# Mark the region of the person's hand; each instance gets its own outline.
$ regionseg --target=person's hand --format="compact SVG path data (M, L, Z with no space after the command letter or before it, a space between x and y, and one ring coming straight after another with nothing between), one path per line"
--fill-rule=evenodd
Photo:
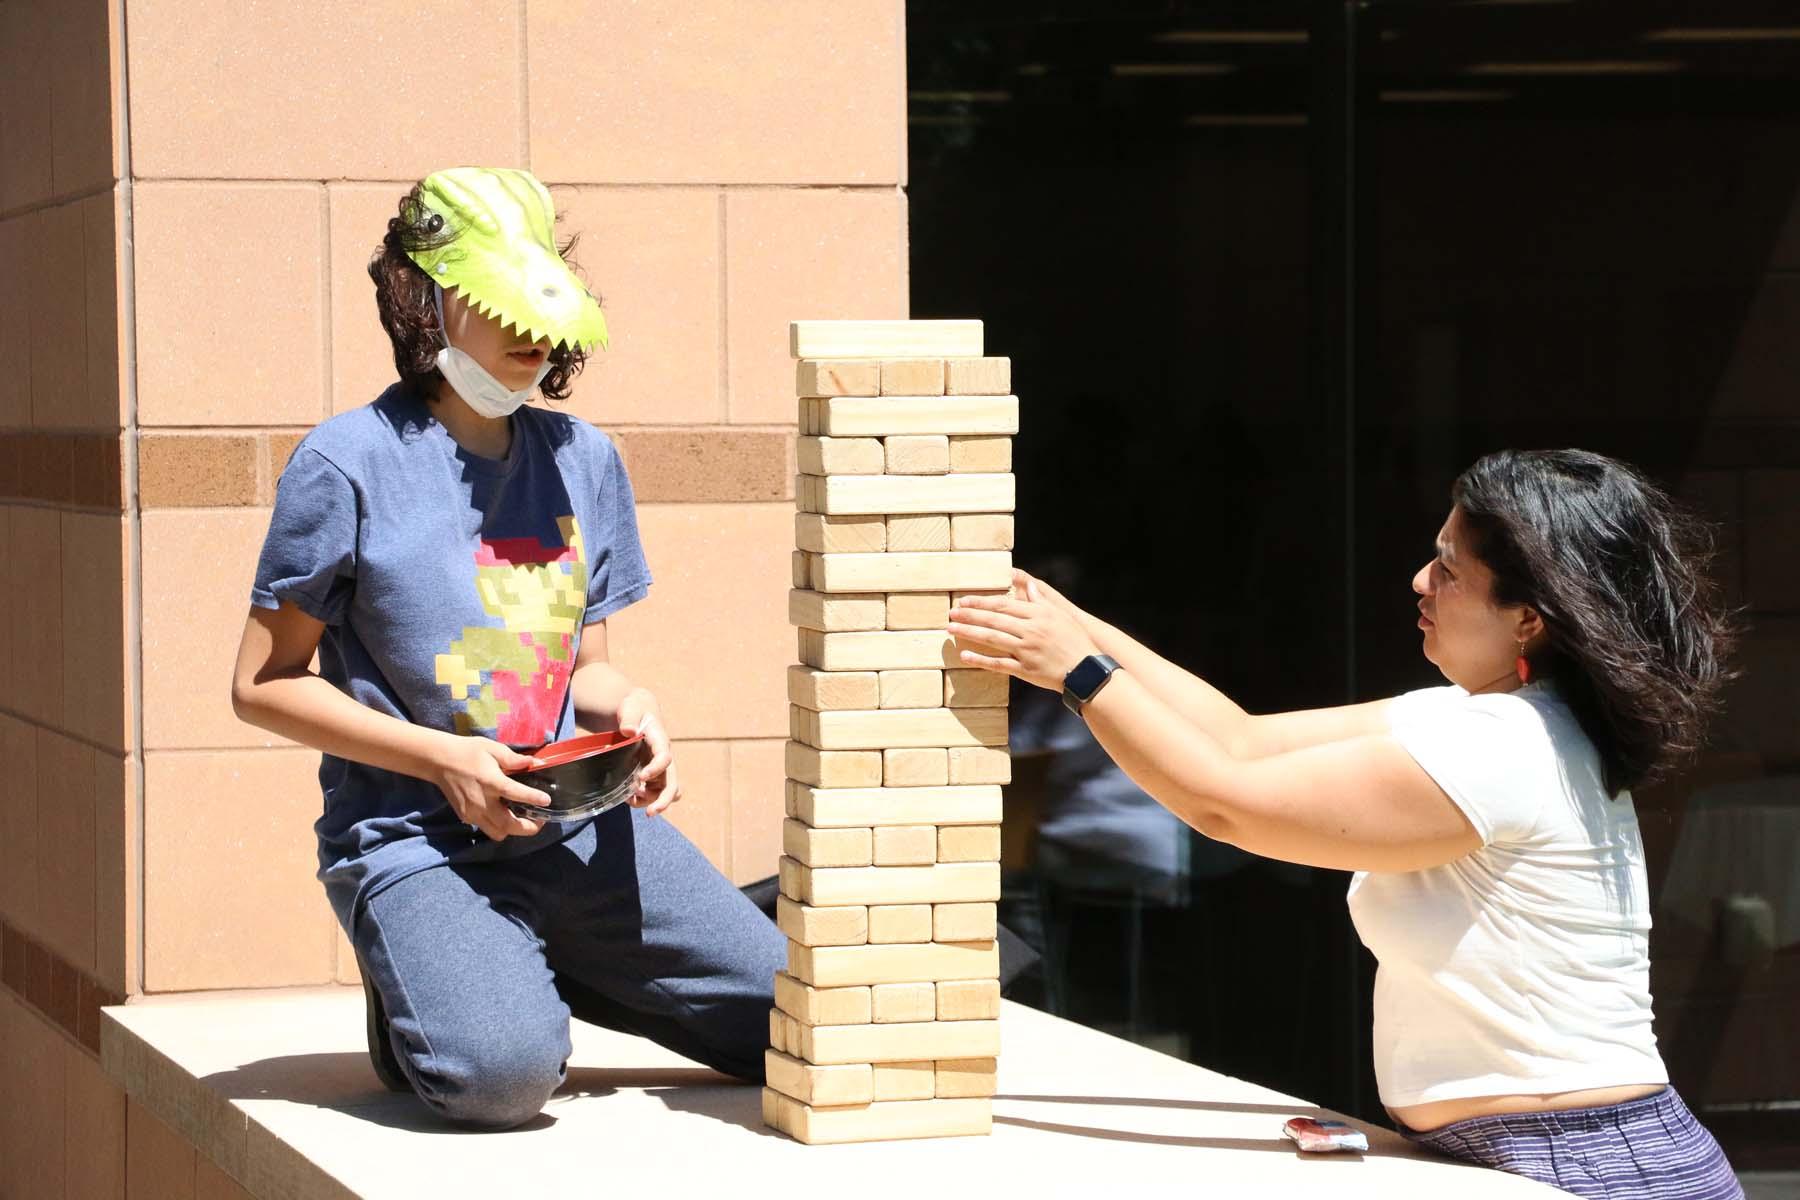
M441 789L459 818L497 842L512 836L531 836L540 830L543 822L517 815L507 807L508 800L542 807L548 802L545 794L509 777L506 773L526 770L538 765L538 760L486 737L447 735L433 781Z
M1050 585L1021 569L1013 570L1012 593L1015 598L1040 600L1060 609L1076 620L1084 630L1091 630L1094 618Z
M1066 674L1085 657L1100 651L1066 599L1057 604L1046 597L1047 586L1018 571L1012 596L969 596L951 611L948 630L958 644L960 661L966 665L1015 676L1048 690L1060 692Z
M673 758L672 742L663 725L657 704L652 694L642 689L636 689L626 695L618 713L620 732L627 734L642 734L651 758L639 771L637 789L631 801L633 807L645 808L647 817L654 817L665 811L682 797Z

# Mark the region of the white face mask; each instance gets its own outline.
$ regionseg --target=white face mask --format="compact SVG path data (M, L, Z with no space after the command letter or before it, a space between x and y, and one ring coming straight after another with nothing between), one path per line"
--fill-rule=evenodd
M467 353L450 345L443 312L441 287L434 286L434 302L437 308L445 344L435 357L436 366L456 393L479 415L490 418L503 418L509 416L525 403L552 367L548 355L529 385L517 391L510 391L498 380Z

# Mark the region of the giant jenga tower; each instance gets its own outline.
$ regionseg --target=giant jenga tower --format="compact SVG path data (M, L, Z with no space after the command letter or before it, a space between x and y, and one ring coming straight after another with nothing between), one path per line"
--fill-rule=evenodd
M763 1106L764 1122L807 1144L989 1133L999 1045L996 903L1000 894L1001 784L1008 781L1006 676L961 667L946 628L948 609L960 595L1008 591L1013 543L1011 437L1019 425L1007 358L984 358L979 321L796 322L790 329L800 407L798 506L790 619L798 628L800 664L789 668L790 740L778 921L789 940L787 970L776 977Z

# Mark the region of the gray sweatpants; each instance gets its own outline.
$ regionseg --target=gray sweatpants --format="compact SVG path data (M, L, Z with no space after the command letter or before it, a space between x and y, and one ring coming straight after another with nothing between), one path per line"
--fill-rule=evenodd
M564 1078L570 1045L569 1017L641 1035L728 1074L760 1082L774 972L785 966L785 938L665 819L649 820L623 805L607 812L563 843L519 858L489 863L435 867L402 879L368 900L349 934L389 1015L394 1049L416 1092L431 1109L454 1123L487 1128L510 1128L536 1115Z

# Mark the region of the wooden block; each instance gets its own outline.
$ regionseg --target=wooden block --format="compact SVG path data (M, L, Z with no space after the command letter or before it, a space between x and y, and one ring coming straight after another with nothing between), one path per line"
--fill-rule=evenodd
M792 664L787 671L788 699L792 704L812 710L837 709L863 709L880 706L879 674L874 672L829 672Z
M771 1013L772 1031L771 1043L772 1047L790 1055L798 1056L800 1047L800 1030L803 1026L793 1016L779 1009L772 1009Z
M997 979L942 981L936 984L937 1021L998 1019L1000 1013L1000 985Z
M983 326L980 320L803 320L790 323L790 356L805 360L923 357L940 359L982 356Z
M779 861L782 893L800 902L815 906L902 904L998 901L999 895L999 865L995 863L958 863L927 866L810 868L784 855ZM837 986L834 982L800 975L805 981L821 986ZM845 980L841 983L874 982L870 980Z
M896 825L996 824L1002 817L1002 789L997 786L906 786L821 788L798 782L789 782L790 814L816 827L872 827Z
M1007 596L1012 594L1012 588L1006 589L987 589L953 592L951 596L951 604L953 608L963 604L972 597Z
M879 688L879 707L889 709L912 708L936 708L942 705L944 691L943 672L935 670L901 670L878 672Z
M997 1058L982 1058L937 1060L935 1076L935 1095L940 1098L990 1097L996 1093Z
M883 750L883 786L891 788L945 786L948 782L948 751L940 748L901 748Z
M873 752L823 752L797 741L789 741L785 753L785 767L788 778L813 787L835 789L878 788L882 784L883 762L880 754Z
M942 702L945 707L1003 707L1009 702L1009 676L980 669L956 669L943 672L943 689Z
M771 1009L769 1016L770 1032L770 1043L773 1048L786 1052L787 1042L785 1034L784 1014L778 1009Z
M969 942L990 940L997 937L997 905L992 903L950 903L933 906L933 940L943 942Z
M842 474L858 474L877 475L883 473L886 457L882 442L873 438L852 438L804 436L796 440L796 461L802 476L824 476ZM948 448L946 444L945 459L948 468Z
M937 830L936 859L940 862L963 862L1000 861L1000 827L996 825L951 827ZM878 852L873 861L880 865L881 859Z
M802 1120L800 1113L809 1111L809 1107L801 1104L797 1101L774 1090L764 1087L765 1095L773 1096L777 1103L777 1113L776 1126L781 1132L792 1136ZM863 1106L846 1106L845 1111L861 1111ZM963 1103L960 1101L950 1101L942 1102L932 1101L936 1103Z
M933 825L915 825L911 826L883 826L873 832L872 847L874 866L929 866L937 861L938 828ZM950 827L956 829L968 828L983 829L988 826ZM915 940L932 940L928 937Z
M810 736L810 730L803 716L801 707L790 703L789 708L789 736L791 740L805 742Z
M898 552L928 552L947 553L951 549L952 527L951 517L947 514L909 514L886 517L889 528L889 549Z
M1004 473L1012 470L1012 438L1007 436L981 436L961 436L949 438L948 455L950 473Z
M798 656L804 665L830 671L858 671L900 669L939 669L962 666L953 641L943 629L828 633L800 628L798 632Z
M988 1099L928 1099L879 1102L864 1106L813 1108L784 1097L780 1130L803 1144L816 1145L959 1136L986 1136L992 1131L992 1101Z
M801 1023L811 1025L850 1024L867 1024L872 1022L872 995L869 986L838 988L816 988L780 971L774 976L774 997L777 1008ZM997 1011L997 989L995 1015Z
M1012 513L1015 502L1014 476L1010 474L972 474L923 476L887 475L799 476L803 480L814 480L819 496L803 505L805 510L836 515L986 513Z
M783 1132L780 1119L780 1094L771 1088L764 1087L761 1092L762 1102L762 1120L765 1125Z
M830 632L879 630L885 628L886 610L885 595L878 593L851 593L840 590L832 592L794 589L789 592L788 623L797 627ZM814 561L822 562L834 556L821 555Z
M797 411L796 428L799 436L813 436L818 434L822 416L822 409L817 400L803 397L797 401Z
M985 1057L996 1057L999 1052L999 1021L931 1022L859 1025L855 1026L799 1026L801 1053L795 1056L816 1064L893 1062ZM911 948L877 947L872 949L887 951Z
M778 901L782 895L798 903L811 903L810 882L807 873L810 869L783 854L778 860Z
M768 1087L803 1103L820 1106L865 1105L874 1099L873 1074L869 1064L813 1065L771 1048L765 1052L765 1072Z
M906 592L889 594L886 599L886 628L890 630L945 630L948 624L949 598L948 593L920 593Z
M884 437L897 435L934 434L949 436L1011 436L1019 431L1019 403L1016 396L983 397L847 397L818 400L816 411L820 434L837 437Z
M1010 358L1005 357L952 358L946 362L946 393L962 395L1003 395L1011 392Z
M930 982L902 982L872 986L873 1023L882 1024L903 1023L922 1023L935 1021L935 985Z
M880 364L869 361L804 359L797 363L796 378L796 395L803 397L845 396L849 395L870 396L880 394Z
M825 750L861 750L912 747L959 747L978 746L1001 747L1007 746L1007 710L1003 708L936 708L920 709L836 710L817 713L801 709L805 735L798 740Z
M868 866L872 861L872 830L851 828L816 828L789 817L783 823L783 847L786 854L804 865L818 867Z
M930 1099L935 1096L935 1063L929 1061L871 1064L875 1101Z
M795 517L795 536L797 549L814 553L861 553L880 552L886 549L886 520L879 516L835 516L823 514L796 512Z
M951 464L949 438L941 434L892 435L883 441L885 456L885 473L892 475L940 475L949 473Z
M1012 550L1015 543L1015 518L1009 514L957 514L951 518L951 549L962 551L987 550Z
M957 747L949 750L948 759L949 780L952 785L1004 784L1011 782L1010 755L1005 749L988 747Z
M890 528L890 551L885 553L833 554L819 555L810 566L815 587L822 593L942 592L984 586L1000 586L1012 578L1011 554L1004 551L962 552L897 552L892 548L898 535ZM947 541L949 522L940 518ZM792 623L802 624L790 614ZM810 628L824 628L814 623Z
M907 358L884 361L880 364L880 394L892 396L921 396L944 395L947 376L944 359Z
M805 552L795 551L792 555L792 583L795 589L805 589L810 587L810 565L813 557Z
M802 904L783 894L777 897L776 923L783 933L792 940L808 946L866 944L869 932L868 909L864 906L815 907Z
M879 905L868 909L868 944L881 944L923 943L933 941L933 905Z

